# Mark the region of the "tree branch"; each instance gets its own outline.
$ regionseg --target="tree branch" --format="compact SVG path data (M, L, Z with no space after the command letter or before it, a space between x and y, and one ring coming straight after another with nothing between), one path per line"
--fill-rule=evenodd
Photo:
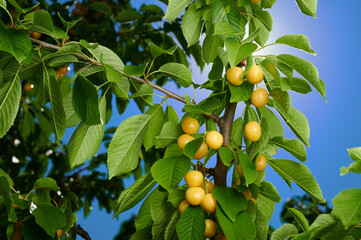
M234 116L235 114L237 103L230 103L228 99L228 102L223 116L218 123L220 128L220 133L222 134L224 141L225 144L229 145L231 141L231 134ZM219 153L217 156L217 162L215 167L214 180L216 185L221 186L227 186L227 175L228 167L224 165L221 159Z
M83 238L83 239L88 240L92 240L92 239L89 235L80 225L76 225L76 227L74 227L70 228L74 231L76 231L74 232Z
M186 101L183 97L176 94L154 83L150 81L145 80L136 76L129 76L125 74L124 73L121 69L113 68L118 71L125 77L132 79L141 83L145 83L151 86L161 92L165 94L170 98L172 98L179 101L183 103L186 103ZM41 45L43 47L53 49L58 51L61 47L38 40L33 38L29 38L33 43ZM217 115L213 114L202 114L205 116L211 119L215 122L218 123L220 119ZM72 54L75 56L80 59L87 61L91 60L85 56L78 54ZM102 66L100 62L96 60L92 60L92 63L98 65L98 66ZM191 104L196 105L198 105L192 102Z

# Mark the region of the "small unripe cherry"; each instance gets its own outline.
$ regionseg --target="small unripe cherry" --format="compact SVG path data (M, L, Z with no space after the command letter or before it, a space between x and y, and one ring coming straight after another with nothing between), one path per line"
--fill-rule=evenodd
M238 174L242 177L244 177L244 174L241 164L238 164L237 169Z
M190 187L200 187L202 185L204 178L203 174L201 172L197 171L190 171L184 176L186 184Z
M216 232L216 223L213 221L209 219L206 219L206 223L205 232L204 236L208 238L211 238L215 236Z
M180 215L183 213L186 208L190 205L187 201L188 200L183 200L178 207L178 211Z
M269 94L268 93L265 89L261 88L260 89L254 90L251 96L250 100L252 104L256 107L264 107L267 103L269 98Z
M265 169L267 165L267 161L265 157L261 154L259 154L257 158L255 164L256 162L256 170L263 170Z
M212 192L214 185L212 182L206 179L203 184L203 188L207 194L208 191L208 193L212 193Z
M185 145L189 142L194 140L194 136L193 138L192 136L188 134L184 134L180 136L177 141L178 147L182 150L184 150Z
M261 1L262 0L251 0L252 3L257 3Z
M221 232L216 236L216 240L227 240L227 239L223 233Z
M23 88L24 91L27 92L31 91L34 87L34 85L30 83L26 83Z
M237 86L242 84L244 81L241 77L243 73L244 72L242 68L238 67L228 68L226 75L227 80L233 85Z
M201 146L198 150L194 156L194 159L199 160L206 156L207 152L208 152L208 148L207 144L203 142Z
M208 213L214 213L216 211L217 203L216 199L213 197L211 193L207 194L206 194L203 199L201 205L204 211Z
M218 149L222 146L223 142L223 135L216 131L211 131L206 134L206 138L205 139L207 144L209 148L214 149Z
M192 205L196 206L201 204L203 199L205 195L205 191L202 188L198 187L191 187L186 190L185 196L188 203Z
M199 127L199 123L196 119L192 118L185 118L182 122L181 124L182 128L183 131L188 134L194 134L198 131Z
M250 199L256 206L257 202L257 199L256 199L252 197Z
M261 136L261 128L258 122L254 121L250 121L252 122L248 122L245 127L244 130L245 137L249 140L253 142L255 142L259 140Z
M246 78L249 83L253 84L257 84L261 82L263 80L264 76L262 69L257 65L253 64L251 68L246 75Z

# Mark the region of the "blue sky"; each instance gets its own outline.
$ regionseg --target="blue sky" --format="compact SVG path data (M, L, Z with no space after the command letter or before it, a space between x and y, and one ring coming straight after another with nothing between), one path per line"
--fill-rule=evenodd
M319 70L320 77L326 82L326 96L328 103L324 102L321 96L315 91L305 95L292 93L292 105L305 114L309 121L311 130L310 147L307 151L308 158L306 164L317 180L327 201L331 200L337 193L347 188L361 188L361 177L355 174L351 174L340 177L340 166L348 166L351 161L345 149L353 147L361 146L361 128L360 124L361 112L360 106L361 100L361 80L358 73L359 66L361 27L360 29L361 17L359 12L361 5L360 0L338 1L319 1L317 19L306 16L300 13L294 1L288 0L278 0L271 11L274 21L274 27L269 42L274 42L278 37L288 34L304 34L308 36L311 42L311 47L316 51L317 57L286 47L272 46L265 50L264 53L280 54L289 53L305 58L313 62ZM120 215L119 220L111 220L112 215L98 209L97 203L93 201L94 209L88 218L84 220L82 212L78 214L78 223L89 232L93 239L112 239L118 231L122 221L130 218L132 214L137 212L139 206ZM270 224L275 227L281 227L280 211L285 200L289 197L303 194L302 190L295 185L292 192L279 176L268 166L266 180L272 182L277 188L282 199L281 203L276 205L275 213ZM112 117L108 126L117 126L125 119L140 112L132 101L125 115ZM194 81L200 83L207 80L209 65L201 74L194 61L191 65ZM193 89L176 89L175 83L168 83L165 87L180 94L187 94L193 96ZM196 101L198 102L207 96L210 92L197 90ZM181 117L182 104L173 100L169 100ZM296 160L293 157L283 151L280 151L276 158ZM285 125L285 136L289 138L295 138ZM238 105L236 117L241 115L243 108L242 104ZM70 137L69 130L62 142L67 142ZM139 6L142 0L131 1L135 6ZM126 180L126 187L134 180ZM112 113L117 113L116 108ZM215 164L211 160L210 165ZM103 147L100 151L104 151Z

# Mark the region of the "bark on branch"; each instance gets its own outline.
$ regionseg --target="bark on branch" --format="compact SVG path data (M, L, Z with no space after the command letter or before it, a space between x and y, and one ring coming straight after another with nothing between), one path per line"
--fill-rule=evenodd
M219 123L218 124L220 128L220 133L222 134L224 141L225 144L229 145L231 141L231 134L234 116L235 114L237 103L230 103L228 99L228 101L224 115L220 119ZM215 168L215 172L214 177L215 185L222 186L227 186L227 175L228 167L224 165L218 153L217 158L217 162Z
M89 235L80 225L76 225L76 227L74 227L70 228L74 231L76 231L74 232L83 238L83 239L88 240L92 240L92 239Z
M129 76L125 74L122 70L114 68L118 71L124 76L128 78L139 82L148 84L154 88L155 89L165 94L170 98L172 98L179 101L183 103L186 103L186 101L183 97L176 94L150 81L145 80L136 76ZM33 43L41 45L43 47L53 49L58 51L61 47L38 40L33 38L29 38ZM80 59L87 61L91 61L94 65L95 64L99 66L102 66L100 62L98 61L79 54L72 54L75 56ZM205 116L211 119L215 122L218 123L220 119L217 115L213 114L202 114ZM197 105L196 104L192 102L191 104Z

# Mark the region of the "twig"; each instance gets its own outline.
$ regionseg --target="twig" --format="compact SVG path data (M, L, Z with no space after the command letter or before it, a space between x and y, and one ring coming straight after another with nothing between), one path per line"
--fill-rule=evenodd
M83 238L83 239L88 240L92 240L92 239L86 231L78 224L79 225L75 225L77 226L75 227L70 228L74 231L76 231L74 232Z
M125 77L132 79L141 83L145 83L148 84L159 91L165 94L170 98L172 98L179 101L183 103L186 103L186 101L183 97L176 94L154 83L150 81L147 81L143 79L136 76L132 76L126 75L121 69L113 68L118 71ZM59 50L61 47L51 44L32 38L29 39L34 43L41 45L42 47L51 48L49 49ZM213 114L202 114L205 116L211 119L215 122L218 123L220 119L217 115ZM90 59L82 55L78 54L72 54L76 57L86 61L89 61ZM100 62L96 60L92 60L92 63L98 66L102 66ZM192 104L196 105L197 104L191 103Z

